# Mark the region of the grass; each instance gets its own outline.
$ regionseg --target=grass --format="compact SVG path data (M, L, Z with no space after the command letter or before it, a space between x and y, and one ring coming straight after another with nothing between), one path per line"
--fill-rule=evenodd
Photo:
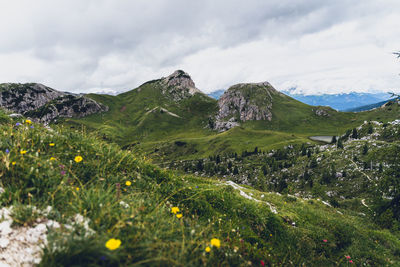
M272 117L272 121L250 121L242 123L240 127L232 129L224 133L219 133L209 128L209 122L215 115L218 109L217 101L201 94L176 102L166 95L161 94L162 86L157 80L145 84L131 91L115 96L91 94L87 96L110 107L108 112L93 115L80 119L69 119L63 120L59 123L78 129L85 127L88 131L95 132L106 141L116 143L124 148L131 148L137 153L141 153L152 158L157 162L167 158L173 160L203 158L213 154L239 152L256 147L267 150L305 142L316 143L308 139L309 136L322 135L339 135L350 129L359 125L364 121L375 120L385 122L397 119L400 109L398 105L393 105L380 109L358 113L344 112L339 112L327 107L318 107L310 106L278 92L271 91L272 100L266 94L264 99L257 86L249 85L241 87L244 95L252 99L255 104L263 106L264 101L272 101ZM316 116L316 109L324 110L326 116ZM161 110L161 107L179 116L175 117ZM175 142L184 142L187 146L175 146Z
M88 219L92 234L81 228L52 230L48 236L49 242L44 251L41 266L65 266L78 265L83 266L170 265L221 266L225 265L244 266L249 264L260 265L261 260L270 266L292 265L325 266L346 264L345 256L350 255L356 264L385 265L399 263L400 242L398 234L379 229L372 221L351 211L340 210L344 215L338 214L337 209L328 207L316 200L310 201L258 191L251 188L244 189L256 198L268 202L277 208L278 214L272 213L268 205L241 197L240 192L218 179L201 178L160 169L129 151L121 150L119 146L106 143L93 134L85 134L78 130L72 131L61 127L50 131L37 124L16 126L16 122L0 112L0 185L5 191L0 197L1 206L17 206L20 211L19 224L30 223L27 209L22 206L34 206L41 211L49 205L53 208L51 218L62 224L71 224L71 218L79 214ZM106 248L104 243L111 238L121 239L121 247L112 251ZM221 248L212 247L209 254L205 250L213 237L221 240ZM183 217L179 219L171 212L171 207L179 207ZM73 160L79 155L84 159L80 163ZM130 186L126 185L127 180L131 182ZM21 150L27 151L23 156Z

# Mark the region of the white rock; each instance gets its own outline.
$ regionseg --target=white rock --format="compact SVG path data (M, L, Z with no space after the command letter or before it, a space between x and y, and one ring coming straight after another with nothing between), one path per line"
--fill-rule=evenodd
M6 248L9 244L9 239L5 238L0 238L0 248Z
M6 220L0 223L0 233L2 237L9 235L12 231L11 225L12 221L8 220Z

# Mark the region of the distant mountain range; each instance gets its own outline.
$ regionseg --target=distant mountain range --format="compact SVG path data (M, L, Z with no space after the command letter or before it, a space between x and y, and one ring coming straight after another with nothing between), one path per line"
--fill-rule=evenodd
M328 106L337 110L342 111L353 111L353 112L369 110L373 108L378 107L382 105L388 101L390 96L388 93L355 93L357 92L334 94L310 95L299 94L293 93L293 90L286 90L282 92L288 95L297 100L310 105L317 106ZM210 93L208 95L216 99L218 99L225 91L221 89Z
M380 102L389 100L390 96L388 93L360 93L352 92L348 93L332 94L312 95L294 94L289 91L282 91L286 94L302 102L306 103L310 105L316 105L329 106L337 110L342 111L347 111L351 109L355 109L359 107L374 104Z
M213 154L241 152L254 147L264 150L290 145L309 142L308 136L337 135L355 127L365 121L376 120L383 121L398 118L400 106L396 105L361 113L340 112L327 106L328 102L322 102L323 106L314 101L312 106L276 90L268 82L256 83L242 83L233 85L225 91L221 90L212 94L215 98L223 92L218 101L200 91L195 85L189 74L180 69L168 76L147 82L136 88L116 96L101 94L73 95L55 90L39 84L0 84L0 106L29 117L33 120L49 123L56 123L79 129L83 127L89 131L94 132L101 138L144 153L155 159L165 157L172 159L182 159L204 157ZM366 94L349 93L336 96L337 101L354 102L359 106L365 103L359 100L368 99ZM334 95L314 96L320 99L335 97Z
M215 91L214 91L208 94L208 96L209 96L217 100L222 96L225 91L225 89L220 89Z
M382 106L388 102L390 101L394 101L395 99L394 97L393 99L387 100L372 104L362 106L345 110L343 111L350 112L357 112L366 111L381 107Z

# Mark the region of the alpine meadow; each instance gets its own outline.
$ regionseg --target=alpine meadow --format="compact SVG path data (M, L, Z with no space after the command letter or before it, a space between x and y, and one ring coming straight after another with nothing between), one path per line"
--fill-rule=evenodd
M400 5L390 0L387 7L375 0L322 3L307 0L295 2L285 1L205 1L201 3L157 0L153 3L116 1L60 1L57 6L52 2L40 0L34 4L27 1L0 4L4 14L0 20L0 32L5 39L0 46L0 266L352 266L400 266L400 79L390 66L400 66L397 21Z

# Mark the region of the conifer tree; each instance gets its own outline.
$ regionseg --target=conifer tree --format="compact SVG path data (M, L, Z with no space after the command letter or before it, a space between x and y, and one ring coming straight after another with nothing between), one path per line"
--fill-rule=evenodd
M353 139L357 139L358 137L358 133L356 128L353 128L352 132L352 136L351 136Z
M343 143L342 138L339 138L337 142L337 147L339 148L343 148Z
M366 142L363 147L363 152L362 150L363 155L366 155L368 152L368 146Z

